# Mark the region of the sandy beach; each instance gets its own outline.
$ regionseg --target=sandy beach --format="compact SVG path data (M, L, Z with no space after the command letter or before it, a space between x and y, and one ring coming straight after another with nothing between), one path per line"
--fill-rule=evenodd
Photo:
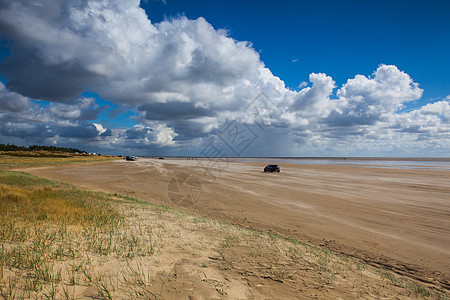
M174 159L161 160L141 158L134 162L120 160L108 163L34 168L26 171L32 174L68 182L87 189L118 193L159 204L164 204L248 227L276 233L308 243L325 247L336 252L355 257L376 266L380 266L448 291L450 284L450 170L423 170L365 167L350 165L303 165L281 164L281 173L262 173L264 164L256 163L230 162L226 164L205 161Z

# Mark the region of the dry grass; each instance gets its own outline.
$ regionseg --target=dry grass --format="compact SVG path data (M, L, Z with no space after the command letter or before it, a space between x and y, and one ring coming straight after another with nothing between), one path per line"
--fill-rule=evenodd
M220 299L234 299L339 298L351 299L366 298L372 299L413 298L445 299L446 297L413 281L323 249L284 239L276 235L251 230L219 221L182 212L163 206L157 206L124 196L79 190L71 185L22 173L2 171L0 175L0 283L0 299L185 299L189 298Z
M103 194L83 191L79 190L72 186L18 172L0 172L0 212L3 217L0 222L3 226L7 222L20 221L35 223L41 221L49 222L57 224L68 224L72 225L79 224L107 224L116 218L117 214L111 207L107 205L106 198Z

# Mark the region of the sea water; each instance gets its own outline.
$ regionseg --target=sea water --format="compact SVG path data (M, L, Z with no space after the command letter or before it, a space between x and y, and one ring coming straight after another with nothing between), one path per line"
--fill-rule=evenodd
M332 165L352 165L364 167L391 168L400 169L408 169L439 170L450 171L450 158L373 158L314 158L292 157L287 158L271 157L246 157L244 158L230 158L231 161L242 162L259 162L269 164L297 164L304 165L309 164Z

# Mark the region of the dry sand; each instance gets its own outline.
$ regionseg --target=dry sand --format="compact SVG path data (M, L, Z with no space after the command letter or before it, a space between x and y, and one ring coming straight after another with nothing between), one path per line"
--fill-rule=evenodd
M263 164L231 162L227 164L192 160L173 160L139 159L135 162L118 161L99 164L37 168L27 170L32 174L73 183L84 188L124 194L155 203L161 203L250 227L276 233L312 244L323 246L337 252L358 258L376 266L381 266L437 287L449 293L450 283L450 170L411 170L389 169L342 165L281 165L282 173L263 173Z

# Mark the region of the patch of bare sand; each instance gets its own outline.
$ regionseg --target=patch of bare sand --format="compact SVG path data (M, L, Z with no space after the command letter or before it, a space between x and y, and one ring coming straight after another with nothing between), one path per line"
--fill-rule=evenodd
M197 214L210 216L270 232L274 232L361 259L374 265L383 267L432 285L448 293L450 282L450 202L449 171L444 171L364 168L353 166L283 165L281 174L266 174L261 171L263 166L255 163L231 163L225 168L216 169L209 165L208 173L215 172L214 178L198 165L198 161L141 159L136 162L117 161L110 164L56 167L28 171L38 175L70 182L86 188L120 193L148 201L176 206L167 195L169 183L187 172L201 180L201 197L190 207L177 206ZM295 270L286 270L287 275Z

